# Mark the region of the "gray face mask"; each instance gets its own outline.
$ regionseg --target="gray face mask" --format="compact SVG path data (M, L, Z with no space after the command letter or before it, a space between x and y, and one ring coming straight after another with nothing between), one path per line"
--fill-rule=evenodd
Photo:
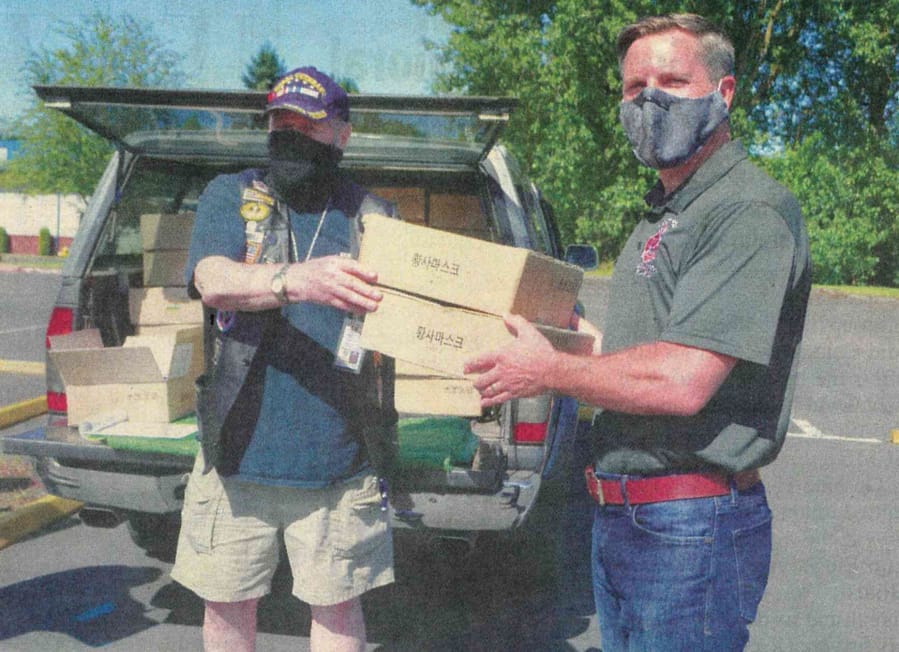
M686 98L675 96L655 88L644 88L633 100L620 103L620 121L632 146L635 155L643 164L655 169L671 168L683 163L699 150L713 132L728 116L728 108L721 93L717 90L700 98Z

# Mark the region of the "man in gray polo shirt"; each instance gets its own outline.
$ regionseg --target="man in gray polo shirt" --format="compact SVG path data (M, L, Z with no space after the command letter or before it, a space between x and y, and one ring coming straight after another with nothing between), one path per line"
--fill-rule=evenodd
M742 650L767 582L771 547L771 517L758 469L776 458L787 432L796 364L810 287L808 242L798 203L790 193L749 162L743 145L731 139L727 116L734 96L733 45L719 29L696 15L671 15L644 19L619 33L618 49L622 83L621 121L639 161L658 170L659 182L645 197L649 208L632 233L614 268L606 323L602 333L581 319L577 327L598 337L594 355L578 357L557 352L521 317L507 316L507 326L518 337L511 346L470 360L466 371L481 374L475 382L486 406L546 392L564 393L601 408L593 427L595 459L587 471L587 485L597 502L593 532L593 576L603 650Z

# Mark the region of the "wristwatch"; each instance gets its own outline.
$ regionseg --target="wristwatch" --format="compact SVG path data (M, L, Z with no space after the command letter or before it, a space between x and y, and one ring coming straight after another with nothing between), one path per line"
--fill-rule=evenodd
M291 263L287 262L280 268L272 278L270 284L270 289L277 299L279 303L284 304L288 303L287 289L285 281L285 274Z

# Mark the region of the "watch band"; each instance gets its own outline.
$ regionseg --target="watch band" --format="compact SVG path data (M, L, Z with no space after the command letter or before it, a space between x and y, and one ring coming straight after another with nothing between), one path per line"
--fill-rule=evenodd
M287 261L275 274L271 279L270 288L280 304L284 304L288 303L287 289L284 276L291 263Z

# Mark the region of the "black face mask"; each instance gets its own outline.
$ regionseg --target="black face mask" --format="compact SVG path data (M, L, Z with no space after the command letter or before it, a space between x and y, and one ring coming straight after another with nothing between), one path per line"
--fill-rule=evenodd
M268 141L270 162L269 181L273 188L294 208L318 208L330 195L338 174L338 165L343 153L339 149L316 141L299 132L291 130L270 131Z

